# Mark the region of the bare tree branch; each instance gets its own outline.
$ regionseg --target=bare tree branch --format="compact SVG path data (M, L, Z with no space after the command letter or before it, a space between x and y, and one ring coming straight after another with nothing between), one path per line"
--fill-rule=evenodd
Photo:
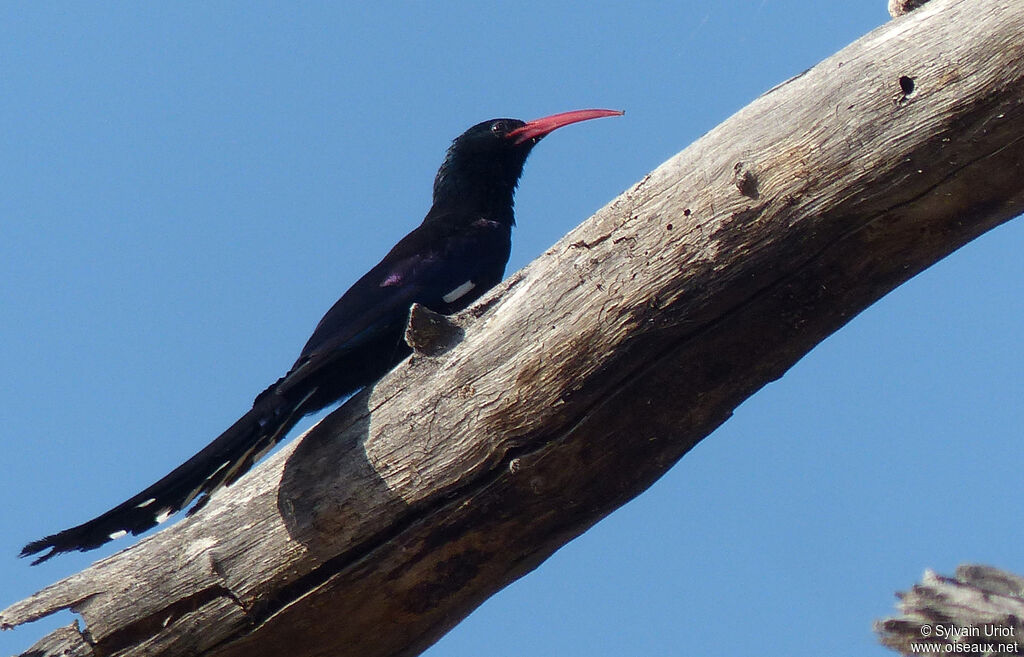
M70 606L85 619L85 641L101 655L413 655L424 649L494 592L531 570L569 540L648 487L752 393L782 374L811 348L885 293L978 235L1024 211L1024 4L1013 0L931 0L927 5L874 31L807 72L771 90L635 185L464 314L418 341L432 354L419 353L188 519L0 612L0 623L14 626Z
M979 564L959 566L953 579L926 570L921 582L908 591L898 594L901 616L877 621L875 628L883 644L906 655L919 654L929 655L970 653L979 654L1019 654L1024 648L1024 577Z
M888 11L892 17L896 17L901 16L925 4L929 0L889 0L888 5Z

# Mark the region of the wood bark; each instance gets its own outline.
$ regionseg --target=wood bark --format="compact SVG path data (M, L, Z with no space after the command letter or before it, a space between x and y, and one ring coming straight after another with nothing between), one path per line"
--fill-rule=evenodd
M888 11L892 17L896 17L904 15L909 12L924 5L929 0L889 0L888 7Z
M644 490L746 399L882 295L978 235L1024 210L1024 5L1016 0L933 0L768 92L644 178L438 333L421 340L432 349L418 353L212 501L203 511L0 612L0 623L14 626L69 606L84 618L75 655L411 655L418 654L494 592L536 567L556 549ZM52 635L37 647L45 654L62 650Z
M882 644L904 654L946 655L951 654L1020 654L1024 649L1024 577L982 565L963 565L958 567L955 577L942 576L927 570L921 582L908 591L898 593L900 616L885 619L876 623L875 628Z

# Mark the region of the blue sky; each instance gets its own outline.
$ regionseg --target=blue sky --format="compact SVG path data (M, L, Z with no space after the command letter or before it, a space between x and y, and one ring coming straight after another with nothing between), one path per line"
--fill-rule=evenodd
M450 140L474 122L498 116L529 118L581 107L623 108L627 117L572 126L546 140L532 155L519 191L511 270L518 269L620 192L765 90L812 65L887 20L884 0L859 3L765 0L757 2L565 3L190 4L108 3L101 8L41 3L0 5L0 289L3 435L0 468L0 608L129 544L125 539L102 551L65 556L33 569L14 556L26 541L90 518L156 480L219 433L289 366L324 310L426 213L434 173ZM949 572L960 562L984 562L1024 572L1017 534L1024 319L1024 228L1018 220L990 232L872 306L748 402L652 488L489 601L430 650L427 655L732 655L752 648L777 655L888 654L874 640L870 624L893 609L892 591L912 585L926 566ZM0 634L0 654L18 653L71 614Z

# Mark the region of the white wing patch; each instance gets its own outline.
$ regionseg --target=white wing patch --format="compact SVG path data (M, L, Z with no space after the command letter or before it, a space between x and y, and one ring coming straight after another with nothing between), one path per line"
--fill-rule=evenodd
M468 280L443 296L442 299L445 303L452 303L465 295L476 287L476 285L472 280Z

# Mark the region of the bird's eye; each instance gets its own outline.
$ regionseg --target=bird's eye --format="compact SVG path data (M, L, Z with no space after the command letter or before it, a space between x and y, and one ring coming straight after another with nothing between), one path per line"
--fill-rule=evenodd
M509 132L510 128L508 121L495 121L491 126L491 132L498 136L503 136Z

